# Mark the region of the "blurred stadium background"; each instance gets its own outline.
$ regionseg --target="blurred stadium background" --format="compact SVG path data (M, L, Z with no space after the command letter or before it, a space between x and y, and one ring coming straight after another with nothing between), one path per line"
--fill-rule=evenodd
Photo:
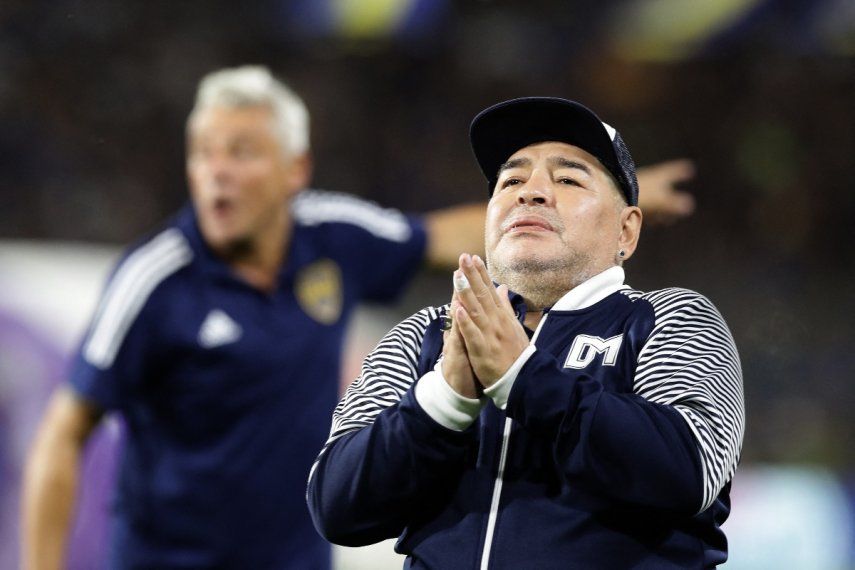
M246 63L266 63L302 93L312 113L317 187L350 192L414 212L485 197L483 182L468 149L467 122L481 107L516 95L559 95L587 102L622 131L639 164L683 156L695 159L699 177L690 187L699 205L694 217L671 227L646 229L638 255L628 267L629 282L640 290L676 285L697 289L715 301L731 326L742 356L749 419L742 464L733 487L733 514L725 527L731 539L731 569L855 568L855 315L853 235L855 204L855 6L854 0L575 0L571 2L479 0L265 0L254 3L219 1L4 0L0 6L0 568L17 567L18 491L24 454L49 391L60 381L117 249L152 229L186 200L183 167L183 127L199 76L218 67ZM114 441L121 424L112 420L92 447L71 567L99 569ZM449 292L449 276L426 273L394 309L365 308L355 320L345 379L354 377L361 357L390 325L422 305L444 302ZM338 568L400 567L385 544L369 551L338 550Z

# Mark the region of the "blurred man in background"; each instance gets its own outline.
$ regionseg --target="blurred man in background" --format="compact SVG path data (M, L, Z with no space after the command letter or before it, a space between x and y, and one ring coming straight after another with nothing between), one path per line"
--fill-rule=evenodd
M727 544L720 527L730 512L729 488L740 454L744 425L741 367L731 333L712 303L696 292L675 288L643 293L624 285L623 263L633 255L642 229L634 164L619 134L581 105L558 98L526 98L502 103L482 112L471 125L472 147L492 190L486 222L486 264L477 256L461 255L450 306L425 308L395 327L366 359L361 373L335 411L330 437L310 475L308 501L319 530L334 543L357 546L400 535L395 549L409 556L406 568L476 569L481 568L713 568L727 559Z
M315 533L304 504L305 476L328 431L324 421L336 403L341 349L347 320L358 301L392 301L423 263L453 267L461 250L481 250L484 206L460 206L413 218L348 195L310 190L309 119L303 102L264 68L246 67L215 72L202 80L187 126L187 170L192 203L161 230L128 250L113 272L71 372L70 383L52 397L30 456L26 474L24 506L24 567L31 569L61 568L78 486L78 466L85 442L106 411L121 411L128 428L119 481L110 567L328 568L329 545ZM691 176L688 164L679 162L659 166L649 174L669 207L660 209L666 218L690 213L691 199L673 189L674 183Z

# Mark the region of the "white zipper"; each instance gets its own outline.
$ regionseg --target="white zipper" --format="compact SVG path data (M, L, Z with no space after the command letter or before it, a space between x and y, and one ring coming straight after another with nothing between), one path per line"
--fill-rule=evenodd
M501 449L498 468L492 496L489 516L484 545L481 558L480 570L487 570L489 566L489 561L494 533L497 520L499 503L501 498L501 492L503 484L503 478L509 444L513 421L511 417L506 417L503 433ZM530 342L533 346L547 318L547 314L544 314L537 326Z

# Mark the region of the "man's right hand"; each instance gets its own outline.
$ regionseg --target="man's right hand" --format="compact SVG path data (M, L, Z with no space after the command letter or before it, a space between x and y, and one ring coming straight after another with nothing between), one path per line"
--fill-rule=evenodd
M443 355L441 366L443 376L452 389L463 397L474 399L481 397L483 393L483 388L476 379L467 355L464 342L459 330L457 321L452 319L451 329L444 331L443 338L444 342ZM456 290L452 297L451 306L446 318L451 319L459 305Z

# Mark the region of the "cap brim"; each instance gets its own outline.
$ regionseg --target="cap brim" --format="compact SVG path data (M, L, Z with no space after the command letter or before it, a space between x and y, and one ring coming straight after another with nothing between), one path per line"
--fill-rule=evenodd
M496 183L499 169L516 151L533 144L551 141L566 143L581 148L594 156L612 173L619 172L618 161L609 134L601 120L588 108L578 103L560 98L540 97L527 97L499 103L479 113L473 120L470 127L470 141L477 161L490 186L491 194Z

